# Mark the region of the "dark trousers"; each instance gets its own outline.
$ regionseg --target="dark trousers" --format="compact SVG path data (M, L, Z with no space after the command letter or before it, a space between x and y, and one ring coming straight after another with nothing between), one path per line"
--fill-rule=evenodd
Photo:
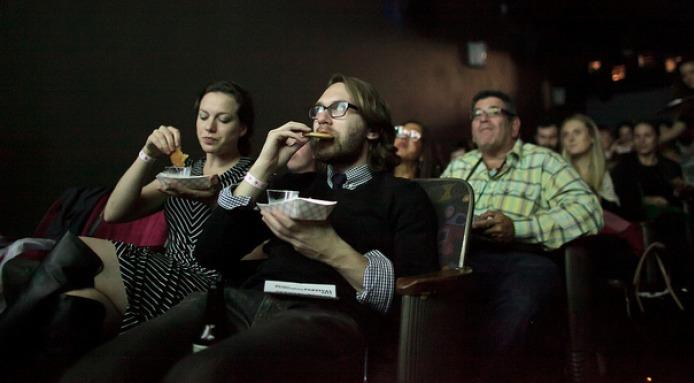
M480 350L481 372L481 381L495 381L512 378L517 374L522 367L520 359L524 352L528 334L529 326L542 306L549 302L551 296L559 286L560 276L557 264L544 255L510 249L493 249L480 246L471 250L467 263L476 275L479 285L483 310L479 318L482 330L478 338Z
M198 353L191 353L192 341L201 330L206 295L201 293L193 294L164 315L141 325L121 335L82 358L63 378L62 382L149 382L161 380L167 382L350 382L359 381L362 374L365 342L357 323L350 317L337 311L327 310L309 301L277 298L257 291L226 289L225 294L228 315L236 332L226 339Z

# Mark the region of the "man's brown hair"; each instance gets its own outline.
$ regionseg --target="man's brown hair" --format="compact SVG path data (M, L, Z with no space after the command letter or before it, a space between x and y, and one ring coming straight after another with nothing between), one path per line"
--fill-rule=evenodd
M378 138L373 140L368 140L368 163L370 168L375 171L390 171L399 164L400 160L396 154L396 150L393 144L395 137L394 128L389 110L385 102L372 85L358 78L339 74L334 74L329 81L328 86L338 83L343 83L352 98L354 103L365 122L368 130L378 134Z

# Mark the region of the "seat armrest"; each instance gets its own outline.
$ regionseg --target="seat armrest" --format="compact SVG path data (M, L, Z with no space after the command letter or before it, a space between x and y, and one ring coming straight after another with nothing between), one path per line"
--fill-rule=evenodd
M398 278L396 282L396 292L398 295L419 296L424 296L439 293L444 293L452 290L460 286L464 277L473 271L468 267L460 269L442 270L431 273L414 276Z

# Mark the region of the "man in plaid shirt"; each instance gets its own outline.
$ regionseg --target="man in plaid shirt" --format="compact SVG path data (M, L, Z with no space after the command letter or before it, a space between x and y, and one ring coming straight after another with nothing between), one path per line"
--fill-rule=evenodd
M522 142L519 137L521 123L512 100L507 94L496 91L482 91L473 98L471 115L472 137L478 148L451 162L441 176L463 178L471 184L475 193L475 217L472 228L474 236L468 261L474 272L479 273L484 292L489 294L486 328L482 335L487 348L481 373L483 381L495 381L514 376L529 326L539 308L547 300L558 281L558 270L556 264L544 254L546 250L553 250L580 236L597 233L603 225L602 211L598 199L571 166L559 155L545 148Z

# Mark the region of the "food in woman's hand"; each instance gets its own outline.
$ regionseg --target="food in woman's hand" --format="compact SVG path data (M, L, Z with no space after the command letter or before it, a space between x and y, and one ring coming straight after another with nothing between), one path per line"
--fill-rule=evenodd
M321 132L307 132L309 133L304 133L303 136L306 137L314 138L319 140L323 139L327 140L334 139L334 136L331 135L327 133Z
M189 155L182 152L180 147L178 147L172 154L171 152L170 158L172 165L178 167L183 167L185 166L185 162Z

